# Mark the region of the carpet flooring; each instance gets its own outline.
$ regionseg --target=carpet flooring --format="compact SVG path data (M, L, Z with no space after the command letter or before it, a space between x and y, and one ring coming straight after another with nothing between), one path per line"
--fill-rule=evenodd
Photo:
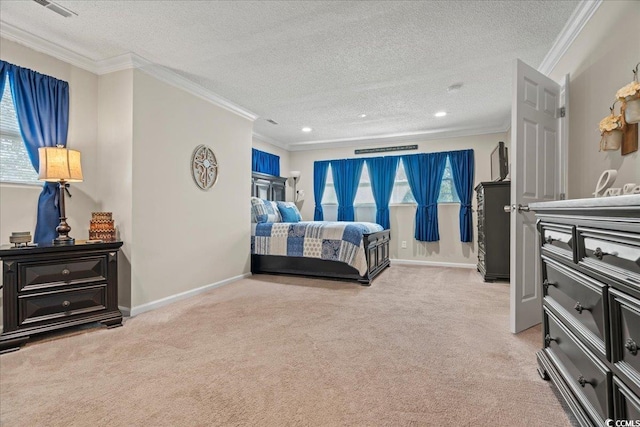
M475 270L396 265L387 270L368 288L352 283L293 277L258 275L126 320L122 329L94 328L46 337L0 357L0 423L4 426L443 426L564 426L571 425L549 384L537 375L535 353L542 343L539 326L514 336L508 332L509 284L484 284Z

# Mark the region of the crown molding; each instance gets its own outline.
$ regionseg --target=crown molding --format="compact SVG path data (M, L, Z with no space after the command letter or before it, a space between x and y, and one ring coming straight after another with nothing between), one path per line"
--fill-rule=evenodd
M396 143L417 142L458 137L481 135L506 132L509 128L510 122L510 116L499 125L480 128L451 128L422 132L405 133L385 135L363 138L354 138L327 140L298 142L288 144L287 151L306 151L322 149L352 147L356 147L366 145L378 145Z
M155 64L135 54L131 54L133 63L135 64L135 68L159 80L183 90L210 103L236 114L251 121L255 121L258 117L258 115L236 104L231 101L163 66Z
M266 143L270 144L283 149L289 151L289 145L283 142L276 140L272 138L256 132L253 132L253 136L254 138Z
M602 3L604 0L583 0L578 5L554 42L551 48L539 66L538 71L548 76L554 68L580 33L584 27Z
M0 36L8 40L12 41L70 64L98 75L98 68L95 61L85 56L72 51L55 43L32 34L0 20Z
M249 120L254 121L258 118L258 115L246 109L167 68L152 62L134 53L128 53L101 60L95 61L66 48L25 31L3 21L0 21L0 36L22 45L98 75L106 74L127 69L137 69L166 83L183 90L215 105Z

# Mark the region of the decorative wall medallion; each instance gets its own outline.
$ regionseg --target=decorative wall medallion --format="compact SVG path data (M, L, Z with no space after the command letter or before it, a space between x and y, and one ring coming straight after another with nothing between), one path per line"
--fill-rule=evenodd
M216 183L218 176L218 166L216 158L211 148L205 145L199 145L194 150L191 163L192 173L196 185L201 189L205 191L209 189Z

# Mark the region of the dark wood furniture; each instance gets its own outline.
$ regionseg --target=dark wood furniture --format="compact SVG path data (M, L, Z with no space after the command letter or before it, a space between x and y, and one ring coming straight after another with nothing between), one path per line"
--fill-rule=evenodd
M251 254L251 273L256 274L289 274L348 280L356 280L364 285L369 285L374 278L390 265L389 254L390 230L384 230L379 232L363 235L363 242L368 267L364 275L360 275L358 270L342 262L312 258ZM275 201L283 201L285 197L284 184L287 178L252 172L252 196Z
M356 269L345 263L317 258L294 257L251 254L251 271L255 274L289 274L349 280L356 280L367 287L377 275L390 265L389 254L390 230L384 230L379 232L363 235L363 242L368 269L363 276Z
M3 325L0 337L0 352L16 350L33 335L88 323L100 322L109 327L121 326L122 322L122 315L118 308L117 283L117 255L122 242L111 243L78 244L66 246L45 246L18 248L2 247L0 253L2 261Z
M607 198L574 200L530 204L530 208L536 211L541 245L542 281L540 290L543 296L543 349L537 353L540 374L546 379L551 379L579 422L583 426L604 426L607 419L622 420L640 420L640 195Z
M267 200L280 201L284 201L286 193L286 177L278 177L257 172L252 172L252 185L251 196L258 197Z
M500 279L509 281L510 275L510 215L504 211L504 205L510 205L510 181L500 181L498 182L482 182L476 186L477 200L477 222L478 260L477 269L482 275L485 282Z

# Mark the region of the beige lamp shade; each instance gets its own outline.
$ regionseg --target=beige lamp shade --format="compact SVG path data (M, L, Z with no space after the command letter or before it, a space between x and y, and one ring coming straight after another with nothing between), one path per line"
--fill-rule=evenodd
M83 182L83 177L81 163L81 155L79 151L67 149L61 146L55 147L41 147L38 149L39 153L39 180L43 181L56 182L63 180L67 182Z
M296 179L300 177L301 173L300 171L290 171L290 175L292 178L296 178Z

